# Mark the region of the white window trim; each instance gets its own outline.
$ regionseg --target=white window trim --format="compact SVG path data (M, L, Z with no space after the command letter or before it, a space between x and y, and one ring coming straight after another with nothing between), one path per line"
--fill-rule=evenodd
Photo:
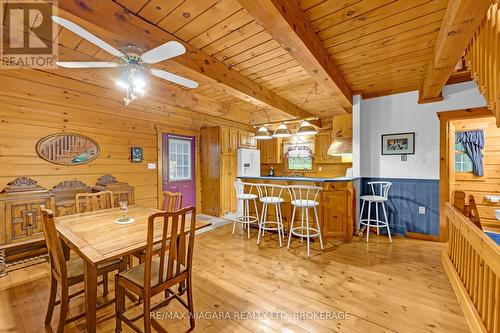
M191 148L192 140L191 138L175 137L170 137L169 140L168 154L169 168L169 173L168 171L169 177L168 182L175 182L188 181L193 180L192 171L193 171L192 160L192 152ZM176 156L180 156L187 155L188 157L188 164L186 165L188 168L188 172L189 176L187 177L179 177L173 178L171 175L171 171L172 171L170 166L171 160L171 145L172 141L178 141L176 142L182 141L183 143L187 143L188 147L188 153L186 154L177 154L176 152ZM184 165L181 166L184 167Z

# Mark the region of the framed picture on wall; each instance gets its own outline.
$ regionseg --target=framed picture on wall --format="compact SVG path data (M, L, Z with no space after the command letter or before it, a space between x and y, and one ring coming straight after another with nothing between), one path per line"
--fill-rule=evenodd
M131 162L134 163L141 163L143 160L143 151L142 147L131 147Z
M415 154L415 132L409 133L384 134L381 136L382 150L382 155L410 155Z

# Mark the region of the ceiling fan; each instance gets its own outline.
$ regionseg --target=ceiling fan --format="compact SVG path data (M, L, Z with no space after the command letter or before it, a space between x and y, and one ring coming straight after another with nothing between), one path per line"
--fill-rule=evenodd
M104 68L125 67L120 77L117 81L117 85L127 90L127 95L124 99L124 104L127 105L139 96L144 95L146 83L145 77L148 72L157 77L180 85L189 88L198 88L197 82L175 74L162 70L151 68L150 65L184 54L186 50L182 44L176 41L170 41L159 46L149 51L142 53L141 49L133 45L129 45L124 48L122 52L105 42L101 39L69 20L56 16L52 16L52 20L56 23L69 30L113 55L120 58L119 62L57 62L57 65L66 68Z

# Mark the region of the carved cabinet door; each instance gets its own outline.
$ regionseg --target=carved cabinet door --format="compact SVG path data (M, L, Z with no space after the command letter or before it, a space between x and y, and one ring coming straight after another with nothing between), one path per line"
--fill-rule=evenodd
M36 199L31 197L29 201L8 202L6 205L5 218L6 216L6 242L12 242L38 238L43 238L43 230L41 220L40 205L44 205L50 208L50 200L43 198Z

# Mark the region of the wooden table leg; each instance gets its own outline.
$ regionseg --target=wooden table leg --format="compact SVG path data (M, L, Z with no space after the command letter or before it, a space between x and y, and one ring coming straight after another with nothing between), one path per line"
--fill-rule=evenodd
M63 251L63 255L64 255L66 261L70 260L70 248L61 238L60 243L61 241L61 246Z
M97 293L97 267L92 263L88 261L85 261L84 277L85 297L86 318L87 324L87 333L96 333L96 315Z

